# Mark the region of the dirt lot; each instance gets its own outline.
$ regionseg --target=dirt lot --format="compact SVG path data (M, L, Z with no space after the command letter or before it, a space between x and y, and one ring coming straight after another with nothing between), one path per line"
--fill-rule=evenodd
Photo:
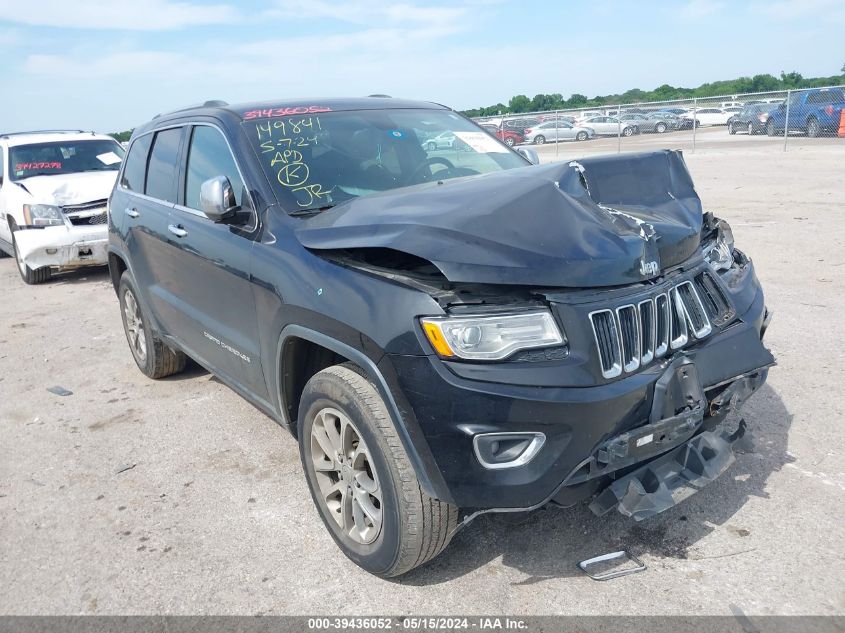
M738 244L753 256L776 318L766 338L779 361L766 387L748 403L744 414L756 439L756 452L743 455L719 481L665 514L638 524L616 514L598 520L583 506L519 516L484 516L458 535L439 559L393 583L371 577L341 556L322 525L308 495L293 438L199 367L160 383L147 380L135 368L122 332L115 296L104 271L77 272L39 287L24 287L10 258L0 263L0 614L152 614L156 613L533 614L572 613L845 614L843 504L845 500L845 431L843 427L845 312L845 139L797 139L786 154L767 137L730 139L723 129L702 133L694 156L682 136L646 136L626 141L625 148L683 147L705 207L731 220ZM642 556L647 572L599 584L585 577L575 567L577 561L622 547ZM615 139L541 148L544 160L615 151ZM74 392L62 398L46 390L56 384Z

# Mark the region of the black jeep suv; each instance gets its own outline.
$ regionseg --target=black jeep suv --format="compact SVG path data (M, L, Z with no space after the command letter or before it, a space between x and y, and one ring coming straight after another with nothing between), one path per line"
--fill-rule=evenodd
M763 383L774 360L760 340L770 317L752 263L734 244L729 225L704 212L679 151L616 155L540 166L509 148L457 113L440 105L375 97L230 105L217 101L159 116L135 131L110 202L109 264L130 348L139 369L153 379L179 372L189 355L297 436L305 475L321 518L343 552L366 570L386 577L402 574L439 554L458 527L480 511L501 511L589 501L597 515L615 509L638 520L664 510L714 479L732 463L734 443L745 434L745 423L727 414ZM448 139L429 150L432 137Z

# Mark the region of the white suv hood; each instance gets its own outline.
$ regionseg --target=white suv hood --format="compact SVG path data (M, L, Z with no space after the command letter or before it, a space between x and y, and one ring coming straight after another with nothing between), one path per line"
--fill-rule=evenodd
M118 171L104 171L100 172L85 172L63 175L37 176L17 181L21 185L30 192L35 202L43 204L70 205L105 199L109 197L116 179Z

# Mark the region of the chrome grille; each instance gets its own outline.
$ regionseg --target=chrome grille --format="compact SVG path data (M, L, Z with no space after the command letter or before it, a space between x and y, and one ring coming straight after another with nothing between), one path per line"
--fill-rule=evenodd
M726 322L726 315L733 315L730 304L714 279L703 273L696 277L696 282L684 281L674 286L666 293L661 293L636 303L619 306L615 310L605 309L594 311L589 314L598 351L603 377L610 379L634 371L673 350L682 348L694 339L699 340L708 336L712 331L712 319L719 319L719 323Z
M64 214L72 214L104 209L107 205L108 199L102 199L73 205L63 205L61 208Z

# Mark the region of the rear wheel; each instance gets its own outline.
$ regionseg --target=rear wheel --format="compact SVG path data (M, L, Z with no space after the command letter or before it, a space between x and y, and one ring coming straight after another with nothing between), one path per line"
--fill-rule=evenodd
M534 142L536 144L540 145L544 144L546 140L544 136L543 135L539 135L535 137Z
M736 134L736 130L733 123L732 122L728 124L728 130L729 134L733 135Z
M768 136L772 137L776 136L776 130L773 121L769 121L766 126L766 131Z
M624 127L622 131L622 135L626 137L628 137L632 136L635 132L634 128L630 127Z
M747 134L750 136L754 134L754 128L753 123L749 122L749 123L747 127Z
M515 142L513 137L509 136L510 137L506 137L504 141L507 146L512 147L514 146Z
M444 549L457 525L458 511L456 507L429 497L421 488L384 404L374 384L349 363L324 369L310 379L304 389L299 408L298 433L301 460L312 497L326 528L345 555L368 572L384 577L398 576L428 561Z
M13 231L12 236L13 251L17 263L19 272L23 281L27 284L34 285L43 283L50 279L52 272L50 266L34 269L30 268L23 260L20 254L14 232Z
M812 117L807 121L807 136L814 138L821 136L821 128L816 118Z
M183 352L175 350L166 345L151 329L150 323L139 302L137 290L128 272L123 272L118 289L118 294L123 324L127 340L134 359L139 369L150 378L159 379L180 372L185 368L187 357Z
M587 132L583 131L579 131L576 136L576 140L580 141L584 141L587 140L588 136Z
M666 124L662 122L658 122L656 126L655 127L655 131L658 133L662 133L666 132L667 128Z

